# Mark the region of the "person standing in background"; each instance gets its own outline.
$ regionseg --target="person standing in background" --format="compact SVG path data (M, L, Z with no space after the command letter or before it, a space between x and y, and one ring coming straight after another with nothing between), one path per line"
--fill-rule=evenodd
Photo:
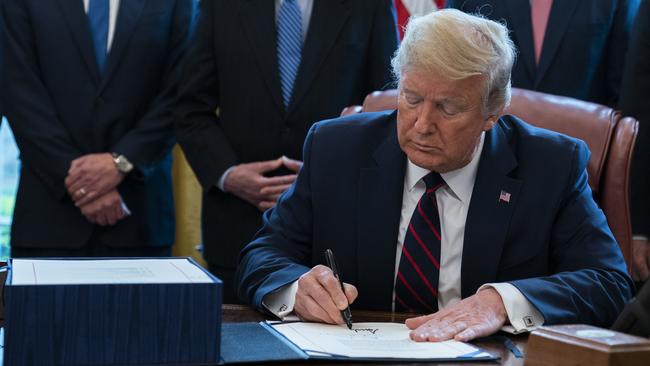
M174 222L170 172L171 158L169 152L173 143L172 112L180 70L180 61L189 41L196 4L194 0L95 0L73 1L4 0L2 4L2 43L5 47L2 94L7 118L14 132L21 155L22 165L11 234L12 256L150 256L169 255L174 238Z
M325 0L288 0L239 2L214 0L201 2L197 37L188 57L177 111L176 130L177 138L203 188L202 213L203 253L211 271L224 281L224 302L238 302L233 285L233 277L240 250L261 226L261 212L273 206L280 195L292 184L301 165L301 149L307 131L314 122L338 115L344 107L362 102L367 93L390 86L390 59L397 46L397 31L392 0L353 0L344 2Z
M634 24L623 80L620 103L620 108L625 115L631 115L639 120L639 131L637 137L633 159L631 177L631 196L630 203L634 236L633 245L633 261L631 270L632 278L637 282L646 281L650 276L650 244L647 240L650 236L650 108L647 99L650 94L650 1L642 0L636 20Z
M478 13L492 20L504 21L512 34L513 40L518 50L518 55L512 74L512 86L551 94L567 96L610 106L617 105L631 26L638 8L638 0L448 0L447 6L471 13Z

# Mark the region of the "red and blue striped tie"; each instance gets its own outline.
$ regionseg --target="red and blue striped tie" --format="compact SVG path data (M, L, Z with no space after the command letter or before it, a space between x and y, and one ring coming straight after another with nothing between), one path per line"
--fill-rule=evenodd
M440 266L440 253L441 243L439 214L436 202L435 191L446 184L439 173L430 173L423 178L426 185L426 191L420 199L414 211L408 226L402 249L395 287L395 298L396 312L432 313L438 311L437 299L438 281Z

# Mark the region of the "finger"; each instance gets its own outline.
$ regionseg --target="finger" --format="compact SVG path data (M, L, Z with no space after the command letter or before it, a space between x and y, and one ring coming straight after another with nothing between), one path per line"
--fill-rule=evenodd
M341 287L340 281L333 275L332 271L328 268L327 270L324 270L317 274L316 278L328 296L333 302L332 303L339 312L349 306L348 300L343 291Z
M83 196L82 194L80 199L75 200L75 206L80 207L87 204L91 202L96 198L97 198L97 192L92 191L94 192L89 192L84 195Z
M270 177L262 177L261 182L262 186L265 187L271 186L290 185L294 182L298 175L292 174L289 175L286 175Z
M83 162L84 158L85 157L81 157L73 160L72 161L69 168L68 173L70 174L73 170L77 169L79 165Z
M274 201L260 201L257 206L259 210L263 212L275 206L276 202Z
M77 192L83 188L85 190L85 194L86 193L94 189L91 188L93 184L93 180L85 178L81 178L72 183L69 189L69 191L73 192Z
M320 276L311 274L300 278L298 286L300 291L314 300L318 306L326 312L331 323L335 323L342 324L343 320L339 310L330 295L322 285L322 284L318 278Z
M468 328L468 324L464 321L459 321L440 327L436 327L432 328L429 335L426 340L432 342L436 342L448 340L454 338L458 334Z
M282 157L282 162L285 167L297 173L299 171L303 164L301 161L297 160L291 159L285 156Z
M259 173L263 173L275 170L281 167L282 165L282 158L272 160L250 163L251 165L251 169Z
M430 314L411 318L406 319L405 324L409 329L415 329L419 327L425 323L435 318L437 313L432 313L434 314Z
M80 188L78 186L80 182L83 178L80 174L70 174L66 177L65 182L65 184L67 188L71 191L73 191Z
M290 187L291 187L291 184L283 184L285 185L269 186L263 187L259 192L263 195L275 195L279 196L280 195Z
M265 201L270 202L274 202L274 204L277 203L277 202L281 196L281 194L276 194L278 195L274 195L265 197Z
M494 331L489 325L485 324L478 324L469 327L457 334L453 339L457 341L466 342L474 339L491 335Z
M84 216L90 223L95 224L96 224L96 219L94 214L91 214L82 210L82 213Z
M423 342L428 341L429 337L435 334L437 336L439 329L446 327L450 324L448 321L441 321L438 319L431 319L431 320L423 324L409 332L409 336L413 341Z
M73 161L69 170L68 174L72 176L75 175L80 175L86 164L86 160L84 156Z
M297 295L294 310L299 317L304 320L322 322L332 324L336 323L328 314L318 303L318 302L308 295L304 295L299 297Z
M104 212L99 212L96 217L97 221L96 219L98 225L105 226L108 224L108 221Z
M117 221L117 215L112 209L110 212L106 214L106 217L107 225L114 226Z
M358 296L358 292L357 288L353 285L346 283L344 283L345 295L348 300L348 303L351 304L355 301Z

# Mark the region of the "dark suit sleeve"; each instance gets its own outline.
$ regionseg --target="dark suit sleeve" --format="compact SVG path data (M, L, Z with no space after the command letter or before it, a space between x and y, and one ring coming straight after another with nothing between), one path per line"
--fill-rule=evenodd
M66 193L64 183L71 161L80 156L81 152L74 143L70 135L59 119L57 112L42 77L37 55L36 43L31 27L32 20L26 6L26 2L18 0L3 0L2 5L3 26L1 35L5 53L4 61L2 93L6 115L9 121L21 154L21 158L45 184L57 199L63 198Z
M639 7L639 0L620 0L615 13L610 36L608 43L606 70L607 74L608 105L613 106L618 105L625 61L627 53L632 26Z
M550 265L552 276L518 280L512 282L522 293L540 312L544 316L546 324L585 323L605 327L609 327L622 310L625 303L632 295L632 285L620 250L607 225L606 217L593 200L586 169L590 154L585 144L581 142L575 146L572 156L572 166L562 203L551 234Z
M397 47L399 37L396 22L396 15L393 0L385 0L383 1L374 1L376 7L369 47L369 63L367 67L369 84L367 90L384 90L394 87L392 84L391 59Z
M649 149L650 143L650 105L646 97L650 95L650 0L643 0L637 17L634 26L625 68L619 106L625 115L633 116L639 120L639 130L636 141L631 174L631 205L633 230L635 234L650 236L650 153Z
M173 128L173 114L172 109L176 103L177 90L181 75L181 61L189 43L195 16L197 12L195 0L177 0L174 10L174 16L170 34L169 51L166 62L161 91L151 104L147 112L128 133L123 136L112 148L112 152L123 154L139 168L141 172L147 173L149 167L165 156L169 151L174 143Z
M303 274L310 270L309 264L312 257L312 213L310 173L310 159L313 141L319 125L315 124L310 130L306 138L303 152L304 164L294 185L282 195L275 207L265 212L263 216L263 227L252 242L242 250L236 277L238 296L261 311L266 311L261 302L264 296L297 279Z
M208 190L214 187L221 175L230 167L238 163L238 159L216 116L220 98L219 91L219 72L214 48L215 24L215 18L214 1L201 1L198 27L193 45L188 54L179 101L176 111L175 130L177 138L192 168L204 190Z

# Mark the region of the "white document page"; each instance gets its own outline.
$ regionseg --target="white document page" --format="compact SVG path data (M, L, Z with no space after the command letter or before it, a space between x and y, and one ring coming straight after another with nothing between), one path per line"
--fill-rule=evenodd
M409 337L409 330L404 324L394 323L354 323L352 331L344 325L333 325L316 323L294 322L292 323L268 323L276 330L304 351L311 355L330 355L361 358L388 358L411 359L446 359L472 355L468 357L479 358L490 357L491 355L471 345L456 341L434 342L414 342Z
M209 283L214 282L203 270L185 258L162 258L158 259L91 259L87 260L57 259L12 259L12 285L54 285L77 284L146 284L169 283Z

